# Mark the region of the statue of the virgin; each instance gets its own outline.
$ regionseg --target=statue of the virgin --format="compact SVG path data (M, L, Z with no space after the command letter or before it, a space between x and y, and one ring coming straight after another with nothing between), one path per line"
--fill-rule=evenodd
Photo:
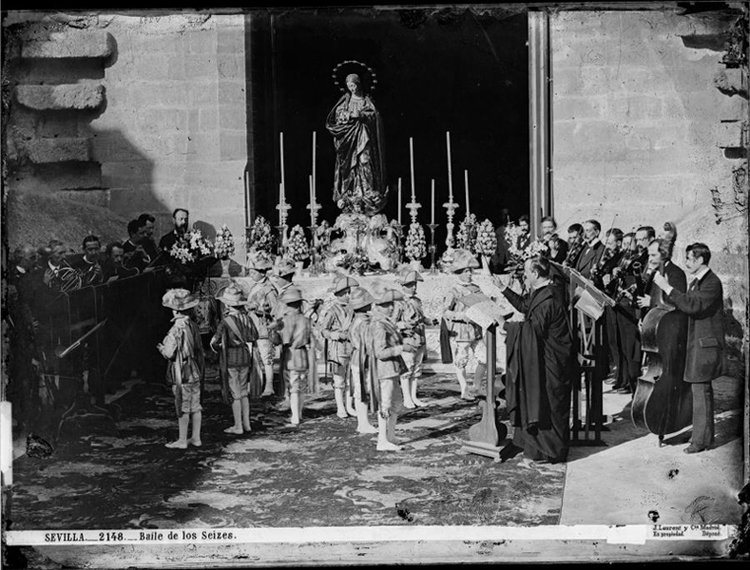
M345 81L345 92L329 113L326 120L326 127L333 137L336 154L333 192L334 200L343 213L353 213L371 216L381 212L386 202L383 132L381 118L369 94L377 80L372 69L356 61L346 61L334 68L334 77L339 85Z

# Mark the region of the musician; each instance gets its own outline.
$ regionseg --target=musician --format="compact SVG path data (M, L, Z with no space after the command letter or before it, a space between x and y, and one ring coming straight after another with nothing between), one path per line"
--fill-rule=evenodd
M508 245L505 236L505 231L510 220L508 208L502 208L500 211L500 220L498 225L495 230L496 240L496 250L490 261L492 273L499 273L503 271L508 261Z
M26 304L34 314L36 310L35 305L38 298L40 289L44 286L43 279L43 272L38 265L39 255L37 249L30 244L24 244L16 248L13 253L13 266L9 272L9 284L15 287L17 291L19 302Z
M50 252L43 278L43 283L52 291L58 293L64 293L80 288L82 284L82 280L80 274L66 261L65 257L68 251L66 247L61 241L53 239L49 243L48 247Z
M678 291L685 293L687 286L687 280L684 272L671 261L672 243L665 239L654 239L648 247L648 263L642 278L644 282L644 295L637 297L636 301L641 311L641 320L649 310L661 302L671 304L669 300L659 295L660 289L653 279L655 273L659 272L665 276L669 284Z
M145 271L152 260L145 250L143 244L146 238L146 226L144 222L138 219L134 219L129 222L127 228L129 238L123 243L124 255L124 264L128 267L137 269L139 273Z
M515 246L518 251L523 251L529 246L531 238L530 233L530 219L528 215L524 214L525 215L520 216L518 226L519 224L520 233L517 238Z
M568 227L568 252L563 264L568 267L575 267L582 252L585 244L583 238L583 225L575 223Z
M541 234L539 240L546 244L547 244L552 252L554 238L554 242L555 252L550 254L550 259L559 263L562 263L565 259L568 249L568 245L565 241L561 240L557 234L557 224L555 218L551 216L544 216L541 221Z
M513 447L522 448L526 457L538 462L558 462L567 460L569 443L570 401L573 375L576 369L572 337L562 290L552 285L549 261L542 256L535 256L524 263L524 275L530 294L524 297L512 291L502 282L496 283L510 303L524 316L505 322L507 353L506 391L509 412L514 430Z
M606 235L605 249L598 263L591 271L591 278L593 282L600 290L605 291L612 278L612 273L619 263L624 253L621 248L624 233L618 228L611 228ZM617 322L614 307L604 306L604 327L608 349L611 383L615 382L620 357L617 339Z
M174 244L187 232L189 225L189 210L182 208L176 208L172 214L174 229L168 233L162 236L157 247L163 251L169 252Z
M690 454L700 452L710 448L714 443L713 393L712 380L721 376L725 343L722 315L723 311L723 289L721 281L709 268L711 253L709 247L702 243L693 243L686 248L686 268L692 279L689 287L685 293L681 292L659 273L654 276L654 283L662 289L669 299L677 308L688 316L687 356L684 380L691 384L693 399L693 429L690 445L683 451Z
M149 257L154 261L158 256L160 252L153 236L155 228L155 217L148 213L143 213L138 218L139 222L143 224L143 230L144 238L141 244Z
M138 274L138 269L134 267L127 268L123 263L125 251L122 242L112 242L107 245L105 253L105 260L102 266L102 273L103 281L107 282L113 277L124 278L133 276Z
M101 247L99 237L92 235L84 237L83 244L83 254L72 258L70 264L81 274L82 287L93 286L103 283L103 277L102 266L100 261Z
M592 270L598 263L605 249L599 238L601 230L601 224L597 221L592 219L584 222L583 227L585 245L584 246L582 252L575 265L575 269L585 278L590 279Z
M622 394L634 394L636 387L641 365L640 334L638 329L639 311L635 298L636 289L641 279L642 271L647 266L648 252L639 247L637 238L649 235L641 228L635 233L623 235L623 255L618 266L613 269L612 279L607 287L607 292L614 297L617 304L614 310L617 329L617 360L612 363L616 371L615 381L612 390Z

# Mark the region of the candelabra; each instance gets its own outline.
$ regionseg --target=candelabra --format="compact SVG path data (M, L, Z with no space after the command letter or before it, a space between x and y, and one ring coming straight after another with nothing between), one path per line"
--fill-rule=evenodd
M283 199L276 207L279 212L279 224L277 227L279 234L279 253L282 257L286 252L288 237L288 227L287 222L288 212L292 206Z
M428 224L431 234L431 242L428 248L431 258L430 274L434 275L438 273L435 262L436 249L435 238L435 231L439 224L430 223L432 224Z
M453 255L455 240L453 233L454 228L453 219L455 214L455 210L460 206L453 201L451 196L448 202L443 204L444 209L446 207L447 217L448 220L446 226L447 234L445 243L446 243L447 248L442 257L443 263L446 264L450 264L453 259Z
M317 236L317 221L318 211L322 207L319 203L315 202L310 204L306 207L310 212L310 219L311 225L307 227L311 230L311 263L309 268L311 276L317 276L321 269L319 266L319 246Z

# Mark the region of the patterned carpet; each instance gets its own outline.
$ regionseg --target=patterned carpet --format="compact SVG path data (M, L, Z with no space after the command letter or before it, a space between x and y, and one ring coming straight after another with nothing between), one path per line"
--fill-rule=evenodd
M13 529L107 529L201 527L274 527L392 525L521 525L558 524L565 471L565 465L534 464L518 456L503 463L460 451L470 427L482 417L478 405L458 399L458 384L451 375L425 375L419 394L430 406L409 411L400 417L396 433L406 446L403 452L376 452L374 435L356 434L356 419L338 419L330 387L326 385L318 396L310 399L299 428L285 427L288 413L276 412L268 399L251 402L253 432L240 437L222 433L231 422L231 410L222 403L215 379L208 379L204 394L203 447L184 451L167 449L163 445L177 436L172 396L163 385L138 384L117 402L121 408L117 435L92 432L56 449L50 458L20 457L14 465Z

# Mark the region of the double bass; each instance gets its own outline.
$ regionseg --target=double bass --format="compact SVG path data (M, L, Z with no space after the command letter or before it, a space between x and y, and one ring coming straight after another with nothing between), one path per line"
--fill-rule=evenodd
M687 338L687 316L669 304L665 303L661 289L656 288L656 305L650 308L643 318L641 334L641 349L644 361L632 403L632 420L635 425L659 436L659 444L662 445L665 434L674 433L692 424L692 397L690 384L683 381ZM644 279L647 292L654 272L647 271ZM657 270L664 274L663 261Z

